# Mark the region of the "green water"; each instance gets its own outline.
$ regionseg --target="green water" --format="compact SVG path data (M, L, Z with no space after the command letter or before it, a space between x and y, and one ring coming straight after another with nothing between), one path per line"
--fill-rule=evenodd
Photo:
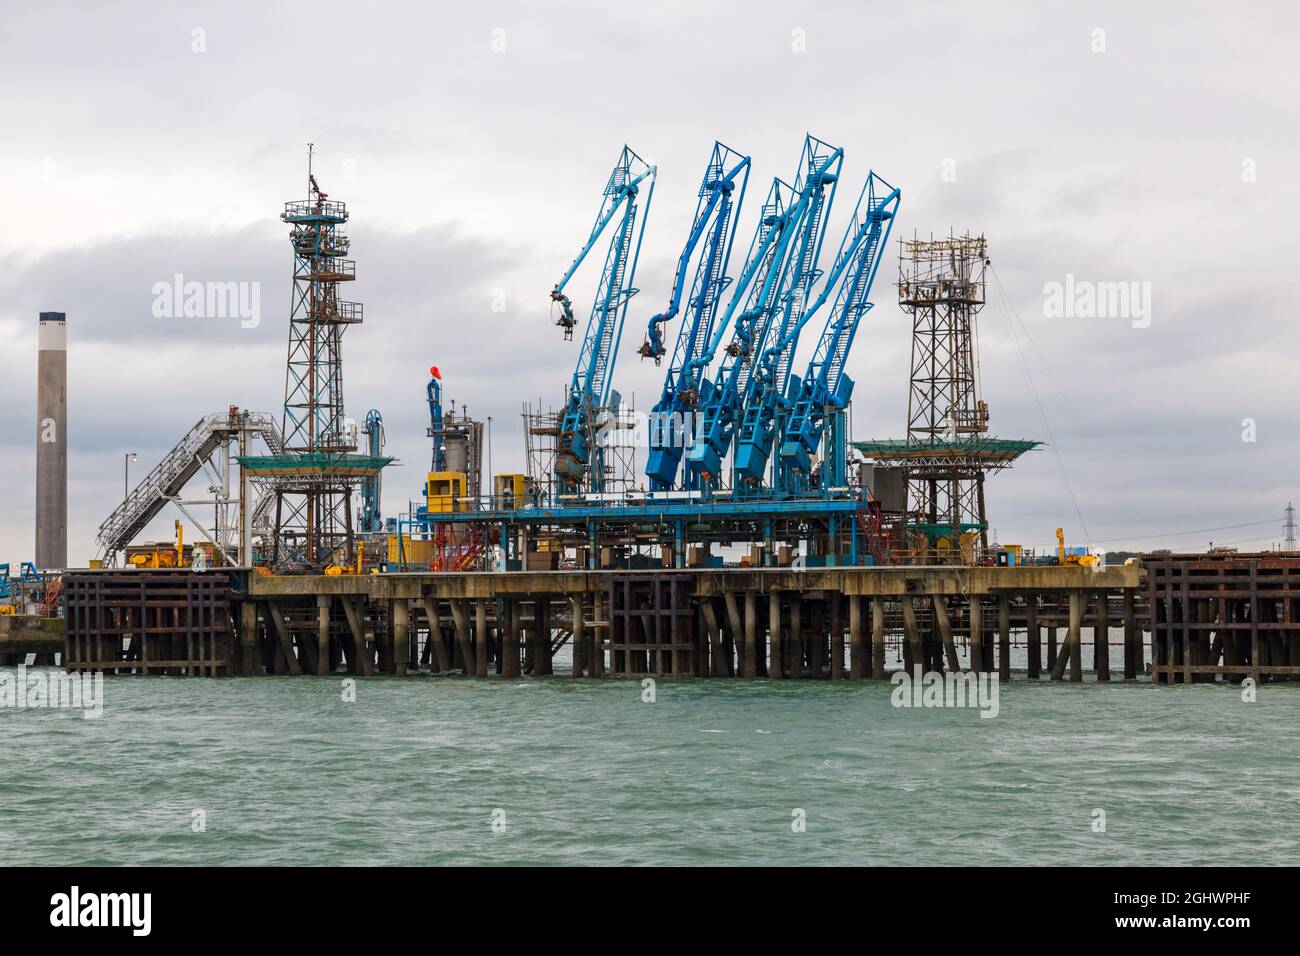
M1001 688L999 717L981 719L976 710L894 709L888 685L874 682L658 681L656 703L643 703L640 682L623 680L418 678L360 680L355 704L342 701L341 678L107 678L104 717L90 721L71 711L0 710L0 837L8 864L1018 864L1186 864L1293 863L1300 836L1299 686L1263 687L1256 703L1244 703L1235 687L1012 683ZM1105 810L1106 833L1093 832L1093 809ZM796 808L806 813L805 832L791 832ZM206 830L194 833L195 810L204 811ZM504 811L504 833L492 828L496 809Z

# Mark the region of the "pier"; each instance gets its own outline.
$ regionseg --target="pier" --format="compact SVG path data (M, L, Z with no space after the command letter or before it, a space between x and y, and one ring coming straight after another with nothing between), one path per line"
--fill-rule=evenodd
M1145 672L1143 632L1149 628L1140 567L880 567L410 573L362 575L267 575L250 569L77 571L66 574L67 627L65 665L68 669L206 676L452 673L482 677L554 674L557 651L569 646L572 676L828 679L882 678L899 667L939 670L965 668L1009 678L1022 650L1026 677L1079 682L1086 669L1109 681L1111 629L1122 629L1126 680ZM1084 655L1085 632L1093 638L1094 652Z

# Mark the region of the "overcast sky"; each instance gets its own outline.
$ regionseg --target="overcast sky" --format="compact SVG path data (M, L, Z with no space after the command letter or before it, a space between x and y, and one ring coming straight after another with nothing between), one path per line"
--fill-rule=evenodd
M743 250L771 176L792 177L805 131L845 148L844 185L830 220L827 260L870 168L903 190L896 235L981 230L1011 309L993 289L979 321L980 372L994 435L1053 441L989 483L989 519L1001 541L1047 545L1061 524L1074 544L1269 547L1280 538L1282 509L1296 494L1298 147L1297 11L1293 3L481 3L450 6L425 3L7 3L0 39L0 401L1 562L32 557L37 312L68 312L70 562L93 557L95 529L121 498L123 451L138 451L137 479L202 416L230 405L280 412L293 264L281 204L304 196L305 143L315 142L321 186L348 204L358 278L348 295L365 303L365 323L345 335L347 413L383 412L390 452L402 461L386 479L386 511L403 510L429 465L424 392L429 364L441 366L448 396L493 419L494 470L522 470L521 401L559 401L577 353L549 320L549 291L587 235L609 169L625 141L661 169L614 385L644 408L656 397L663 372L636 356L647 317L663 308L706 158L715 138L753 157L751 192L737 233ZM897 259L890 253L852 357L854 438L903 435L910 336L893 287ZM246 329L237 318L155 318L153 284L180 274L188 281L259 283L260 322ZM1051 316L1043 289L1072 275L1077 282L1150 283L1145 317ZM573 287L583 318L599 263L591 263ZM816 339L806 335L798 368Z

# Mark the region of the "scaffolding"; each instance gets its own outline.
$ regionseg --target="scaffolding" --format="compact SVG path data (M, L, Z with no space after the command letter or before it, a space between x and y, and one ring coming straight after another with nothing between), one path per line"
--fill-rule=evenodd
M522 405L521 415L524 427L526 477L531 498L534 503L542 501L551 502L554 492L554 463L561 423L559 414L553 408L543 409L540 398L535 406L526 402Z
M541 401L534 405L525 402L521 412L524 428L527 479L535 501L548 502L587 500L594 502L614 500L645 490L637 470L636 451L638 445L648 443L648 437L638 430L649 426L637 417L634 406L618 397L616 392L614 402L584 422L586 447L593 450L589 468L602 491L597 493L562 492L562 485L555 480L555 462L563 425L564 414L553 408L543 408Z

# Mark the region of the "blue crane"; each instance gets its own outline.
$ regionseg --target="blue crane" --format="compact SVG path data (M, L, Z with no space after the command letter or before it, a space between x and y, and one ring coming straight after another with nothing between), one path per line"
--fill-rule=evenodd
M692 445L687 461L688 475L693 486L709 492L719 483L723 461L729 448L750 364L776 301L787 245L797 214L789 185L775 177L764 203L762 213L732 300L707 350L691 365L700 369L702 383L696 440ZM712 360L724 334L730 327L733 331L722 364L714 381L702 376ZM743 302L744 307L737 315L736 310ZM734 328L731 319L735 315Z
M594 429L603 423L611 405L609 371L614 364L629 300L638 290L632 286L646 221L645 215L637 229L638 196L643 181L650 180L644 204L648 215L657 170L625 145L604 187L602 202L588 240L551 293L552 302L559 304L561 312L557 322L570 340L576 321L565 288L607 227L617 218L596 292L560 424L554 467L560 493L601 492L604 486L603 456L594 437Z
M715 311L732 279L726 275L734 236L732 228L733 218L738 218L746 190L751 160L716 141L698 193L693 225L680 255L667 308L649 320L646 340L639 353L659 364L665 352L662 325L678 316L688 271L695 257L694 277L668 371L665 377L662 394L651 413L651 443L646 469L652 491L673 490L683 454L692 429L689 421L702 396L703 370L692 363L705 352L713 334ZM683 486L691 490L695 483L688 469Z
M761 487L775 437L781 425L783 402L790 365L814 286L821 275L817 267L824 238L824 226L835 196L843 153L809 137L801 160L800 175L794 188L806 197L806 206L792 241L782 285L779 312L774 314L771 333L766 340L774 343L762 351L751 372L736 439L735 462L735 491L748 492Z
M741 301L746 307L736 316L733 334L718 376L702 409L699 437L691 449L687 466L705 488L717 485L722 464L752 393L756 358L762 357L778 309L782 312L781 328L788 327L797 294L801 296L816 277L815 264L820 251L820 225L833 194L844 152L809 135L805 139L795 188L774 178L737 288L712 344L698 362L708 364Z
M873 172L869 174L820 297L804 318L806 322L821 306L833 288L837 290L835 302L803 379L791 376L789 394L791 410L782 437L779 456L783 482L790 489L809 482L812 456L816 453L824 430L829 426L821 478L822 491L845 484L845 439L842 412L846 409L855 383L843 370L861 320L874 305L868 299L901 198L901 192Z
M364 477L361 483L362 511L360 519L360 529L362 533L377 533L382 531L381 498L381 474L377 472L372 476ZM381 412L372 408L366 415L364 432L368 439L368 454L375 458L381 457L384 445L384 432Z

